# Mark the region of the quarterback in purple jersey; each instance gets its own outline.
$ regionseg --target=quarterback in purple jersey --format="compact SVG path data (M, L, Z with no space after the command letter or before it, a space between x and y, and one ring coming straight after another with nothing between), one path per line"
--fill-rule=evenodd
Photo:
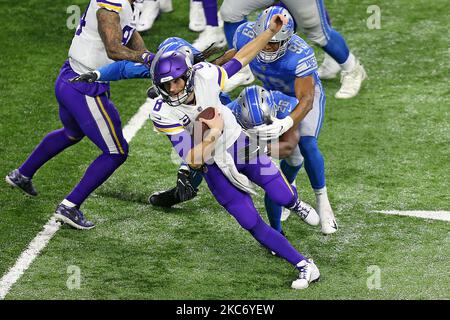
M55 219L78 229L91 229L95 225L86 219L80 208L85 199L97 188L128 158L128 145L123 135L119 113L110 99L109 84L105 82L77 83L70 82L71 79L117 60L129 60L141 63L149 63L153 55L147 49L133 22L133 0L91 0L80 20L69 50L69 58L63 65L55 84L55 93L59 106L59 114L63 127L48 134L19 168L6 175L6 182L31 196L36 196L37 192L32 184L33 175L48 161L67 148L77 143L86 135L102 152L90 165L77 185L56 208Z
M236 220L246 230L261 244L289 262L299 270L299 277L292 282L292 289L306 289L311 282L318 280L320 273L313 261L301 255L288 241L283 235L269 226L262 220L253 203L250 194L254 193L255 184L263 188L274 202L300 214L305 210L298 198L296 190L287 183L280 172L266 155L257 155L250 161L243 161L239 158L240 150L248 146L249 140L240 127L231 111L220 102L219 95L226 77L231 77L256 56L259 51L281 30L286 21L282 15L274 15L262 33L236 53L232 59L221 67L204 62L192 66L188 57L182 52L174 51L156 55L151 67L152 80L162 98L156 101L150 115L156 130L166 135L179 155L191 168L198 169L203 168L203 173L209 188L216 199ZM199 143L194 144L192 137L194 134L194 123L200 113L210 106L214 106L214 117L208 120L199 119L211 129ZM309 211L311 224L319 224L319 218L315 211Z
M261 218L253 204L250 194L254 193L255 184L261 186L275 203L288 208L302 217L308 224L316 225L320 222L316 211L300 200L297 195L296 189L289 184L267 156L256 154L249 162L240 158L240 154L250 145L249 139L243 132L230 109L223 105L219 96L227 78L237 73L243 66L247 65L283 25L286 21L282 15L274 15L264 32L237 52L235 56L221 67L205 62L192 65L192 60L184 50L166 51L164 46L157 52L150 69L151 77L161 99L157 99L150 114L155 130L166 135L179 155L188 166L195 170L201 169L209 188L217 200L237 221L242 227L250 232L255 239L267 248L293 265L299 270L299 276L292 284L292 289L306 289L311 282L318 280L320 273L313 261L301 255L288 241L283 234L268 226ZM202 141L194 145L192 138L194 134L194 123L201 111L205 110L209 106L214 106L215 116L209 120L201 119L210 129ZM100 79L105 75L115 78L129 78L134 73L129 70L114 77L112 69L121 70L115 66L124 63L119 62L99 70Z

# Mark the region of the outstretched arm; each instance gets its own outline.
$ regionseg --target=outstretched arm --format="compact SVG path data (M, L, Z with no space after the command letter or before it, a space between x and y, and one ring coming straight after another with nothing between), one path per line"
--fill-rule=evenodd
M232 58L231 57L234 52L231 49L221 62L223 62L227 59L230 58L232 59L222 65L223 69L227 72L228 78L232 77L236 73L251 62L257 55L267 44L271 40L274 35L280 31L283 25L287 23L287 21L285 17L279 14L273 16L270 23L268 28L254 39L239 50Z
M78 76L70 80L72 82L84 82L91 83L97 81L115 81L124 79L141 78L150 78L150 73L149 69L146 65L137 63L130 61L116 61L116 62L106 65L102 67L97 70L85 73Z

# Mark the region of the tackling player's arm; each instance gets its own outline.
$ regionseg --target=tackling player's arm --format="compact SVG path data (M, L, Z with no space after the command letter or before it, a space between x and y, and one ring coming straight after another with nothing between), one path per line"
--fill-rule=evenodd
M236 49L229 49L222 55L216 59L212 61L213 64L221 66L223 65L232 59L236 55L237 51Z
M303 120L308 113L313 107L315 88L315 83L313 75L309 75L305 77L300 77L296 78L294 85L295 93L296 97L299 101L297 105L291 113L290 116L293 120L293 127L297 127L299 123Z
M98 31L105 47L108 57L113 60L128 60L143 63L145 63L146 51L142 49L138 51L137 50L133 50L122 44L122 33L119 14L102 8L97 10Z
M294 150L297 146L300 138L300 133L297 126L293 126L287 131L279 138L278 142L273 143L268 145L268 154L274 157L281 159L289 157Z

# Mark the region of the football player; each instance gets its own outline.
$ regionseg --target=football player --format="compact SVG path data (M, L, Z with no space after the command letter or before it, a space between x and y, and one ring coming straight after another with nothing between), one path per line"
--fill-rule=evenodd
M248 22L239 26L236 31L233 44L236 51L253 39L264 30L265 26L273 14L283 14L289 22L283 28L249 65L252 71L258 79L262 81L264 88L281 92L292 99L285 99L285 107L289 113L296 113L299 106L311 110L300 124L300 136L299 147L301 152L296 159L292 157L288 160L282 160L281 166L288 180L292 183L301 167L304 156L305 168L316 196L317 209L321 219L322 232L326 234L334 233L338 228L328 199L325 181L324 159L318 147L317 140L323 120L325 105L325 95L317 71L317 64L313 49L302 39L294 33L294 22L288 11L281 7L275 6L264 10L256 22ZM286 127L285 119L290 118L285 116L282 120L275 118L274 124L267 126L262 126L256 129L263 139L276 139L289 130L294 132L298 127ZM295 107L290 106L295 103Z
M336 232L338 228L328 197L325 180L324 159L318 147L317 140L323 120L325 105L325 95L317 71L317 66L313 49L306 44L301 38L294 34L293 20L288 11L281 7L276 6L267 9L261 14L257 22L253 23L249 22L241 25L236 31L234 41L235 52L256 37L264 28L270 18L274 14L282 14L287 18L288 22L263 50L249 64L253 72L268 90L278 91L286 96L279 101L288 113L303 113L307 110L312 109L300 123L300 133L299 149L293 149L294 154L287 159L281 161L281 168L290 183L293 183L304 161L307 174L316 196L316 205L321 221L321 229L324 234L330 234ZM297 132L297 126L290 127L291 123L285 123L292 117L282 117L275 120L272 125L259 127L248 131L254 130L264 139L277 139ZM151 204L169 206L180 202L184 199L172 189L151 195L149 199ZM278 216L280 211L270 200L266 199L269 216ZM218 64L224 63L235 54L229 50ZM273 228L281 230L279 219L271 219ZM192 188L196 190L198 186L194 181ZM194 172L192 178L196 177Z
M257 54L281 28L286 21L282 15L273 15L261 34L239 50L233 58L221 67L205 62L192 65L189 58L182 52L174 51L156 55L151 67L151 73L153 81L161 98L157 100L151 112L150 116L156 130L167 135L176 151L190 167L197 169L203 168L203 174L210 190L217 200L237 221L244 229L248 230L257 241L289 262L299 270L299 276L292 284L292 289L306 289L311 282L318 280L320 273L313 261L301 255L288 241L283 235L266 224L261 218L253 204L250 194L254 193L254 183L262 187L274 202L300 214L307 215L311 224L319 224L319 217L311 207L307 208L298 198L296 190L285 179L266 154L258 154L250 161L243 161L239 158L240 150L248 146L249 140L237 122L230 109L222 105L219 96L226 77L230 77L253 59ZM209 106L214 106L214 116L210 119L199 119L209 128L202 140L195 144L194 124L199 114ZM302 116L297 114L294 118L288 117L292 123L302 121Z
M128 60L143 63L149 63L154 55L147 51L146 47L133 22L133 0L91 0L80 20L69 50L69 58L63 65L55 84L55 93L59 106L59 114L63 127L48 134L20 167L7 175L6 180L11 186L16 187L32 197L38 195L32 183L33 176L45 163L67 148L77 143L86 135L103 153L92 162L77 185L56 208L55 219L78 229L91 229L95 225L86 219L80 208L85 199L98 187L128 158L128 145L123 136L119 113L110 99L109 84L104 82L80 83L70 83L70 79L116 60Z
M362 83L366 77L366 73L363 67L357 58L351 53L345 40L342 35L332 28L327 17L325 6L323 0L283 0L283 3L292 15L301 32L305 34L311 41L321 47L332 59L326 58L324 65L320 69L319 75L323 78L329 79L335 77L341 70L341 87L334 96L339 99L346 99L351 98L357 95L360 89ZM238 0L224 0L220 10L221 15L224 21L224 29L230 49L231 48L234 34L237 29L241 24L246 22L246 16L253 11L273 4L275 0L250 0L246 1ZM341 68L335 68L334 64L337 62Z
M304 162L311 185L316 194L317 209L321 221L321 232L327 235L336 232L338 228L327 196L324 171L324 161L317 144L317 140L323 121L323 114L325 106L325 94L319 81L315 86L315 92L314 107L302 121L298 128L292 128L280 136L278 141L268 145L268 151L271 155L281 159L280 166L281 170L287 179L289 183L293 184L297 174ZM232 110L241 126L247 130L266 123L270 123L272 117L282 119L289 115L298 103L297 98L282 93L278 91L270 91L258 86L251 86L244 89L236 100L227 105ZM281 222L282 208L276 204L266 195L265 204L271 226L282 233Z

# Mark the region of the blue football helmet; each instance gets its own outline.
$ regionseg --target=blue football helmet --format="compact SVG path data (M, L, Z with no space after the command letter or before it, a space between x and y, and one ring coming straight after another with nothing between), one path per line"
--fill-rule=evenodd
M284 16L288 20L287 24L283 25L281 29L270 41L270 43L279 43L279 47L276 51L272 52L262 50L258 53L257 58L260 61L266 63L274 62L275 61L284 55L287 49L289 40L295 32L294 21L288 10L282 7L278 6L273 6L264 10L258 17L255 23L254 28L256 35L258 35L265 31L268 27L270 23L271 18L276 14L280 14Z
M237 99L237 105L233 111L236 118L241 127L245 129L249 129L264 124L272 124L272 117L275 117L277 112L273 97L270 91L267 90L260 86L254 85L245 88L240 94Z

